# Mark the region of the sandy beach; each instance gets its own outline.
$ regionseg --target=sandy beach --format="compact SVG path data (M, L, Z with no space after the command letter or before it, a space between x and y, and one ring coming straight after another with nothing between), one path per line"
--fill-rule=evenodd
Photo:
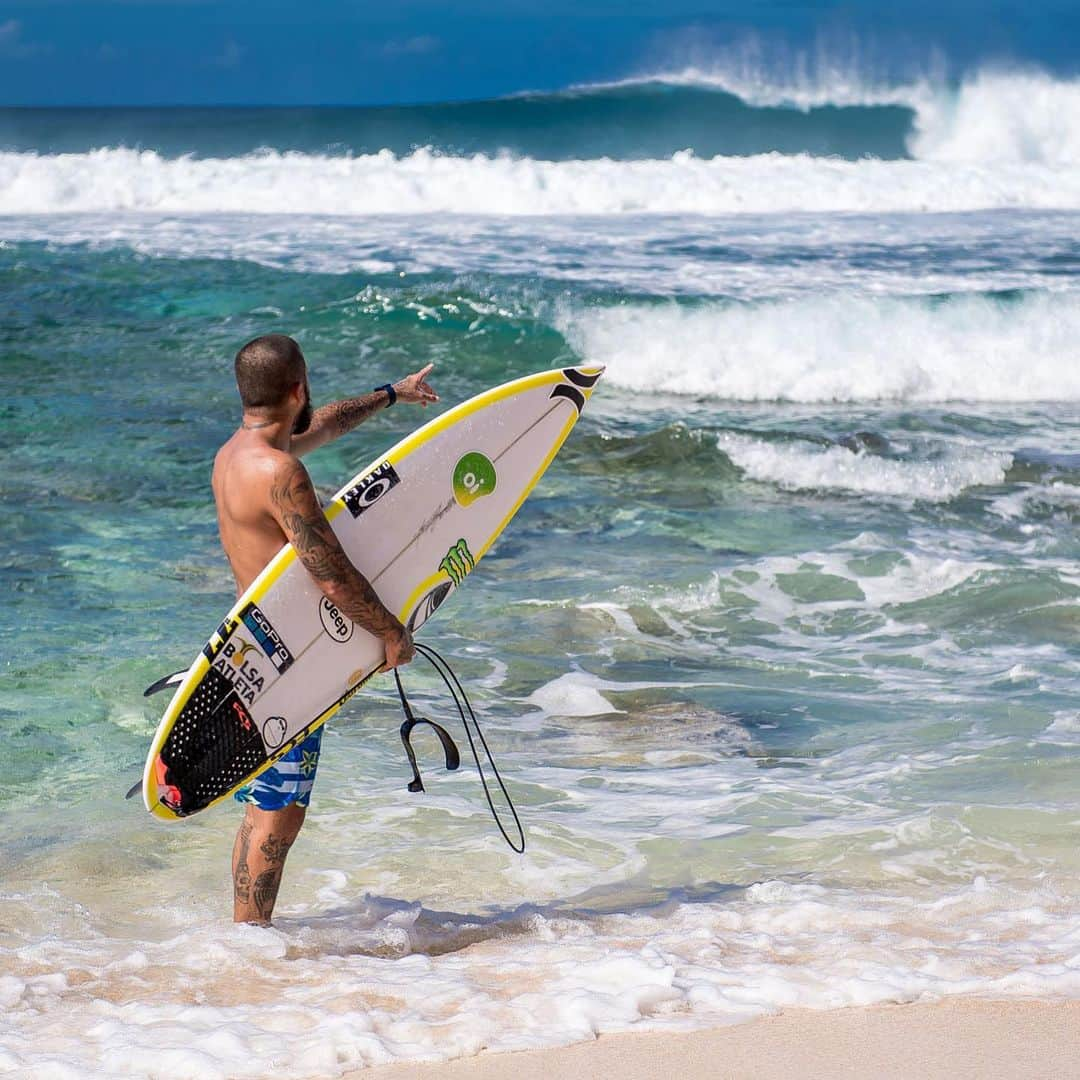
M622 1080L647 1080L676 1074L683 1080L786 1080L790 1078L919 1078L923 1080L962 1080L992 1077L996 1080L1062 1080L1080 1075L1080 1002L1006 1001L955 999L935 1003L852 1008L829 1011L794 1010L742 1024L679 1034L653 1033L615 1035L563 1048L517 1053L485 1054L440 1064L401 1064L349 1073L350 1080L556 1080L617 1075Z

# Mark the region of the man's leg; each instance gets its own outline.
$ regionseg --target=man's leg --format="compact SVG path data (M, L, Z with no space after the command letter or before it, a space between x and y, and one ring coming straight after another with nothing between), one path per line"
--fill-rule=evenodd
M295 802L281 809L263 810L251 803L246 805L244 818L238 832L233 850L234 921L269 925L281 880L284 864L288 851L299 832L306 814L306 807Z
M238 833L233 851L234 921L269 925L281 879L285 858L303 823L317 771L323 730L321 726L300 744L285 754L272 766L236 792L235 799L245 805L245 816Z

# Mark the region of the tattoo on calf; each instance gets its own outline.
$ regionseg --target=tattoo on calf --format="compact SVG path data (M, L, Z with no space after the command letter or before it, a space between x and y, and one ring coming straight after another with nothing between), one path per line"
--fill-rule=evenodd
M281 880L281 869L277 868L264 871L255 879L253 891L256 911L260 917L268 921L271 917Z
M293 841L284 838L276 838L272 835L261 845L260 849L269 863L281 865L284 861Z
M234 876L234 894L237 901L246 905L250 900L251 875L247 860L252 831L252 827L246 820L240 827L238 842L239 846Z

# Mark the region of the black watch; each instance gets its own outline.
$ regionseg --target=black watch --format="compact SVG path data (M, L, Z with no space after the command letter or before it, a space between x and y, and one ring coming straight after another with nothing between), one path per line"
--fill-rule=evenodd
M389 399L387 407L390 407L394 405L397 399L397 394L392 384L388 383L375 388L375 392L384 391L387 393Z

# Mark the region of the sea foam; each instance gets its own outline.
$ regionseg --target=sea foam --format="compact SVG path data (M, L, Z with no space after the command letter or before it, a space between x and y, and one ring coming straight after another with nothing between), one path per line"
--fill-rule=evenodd
M0 215L133 211L347 215L451 213L487 215L601 215L643 213L722 215L747 213L968 211L999 208L1080 209L1080 169L1041 162L957 163L950 160L916 161L846 160L795 155L700 158L688 149L664 159L547 161L506 156L449 157L424 148L402 157L388 151L353 157L270 151L230 158L169 158L152 151L105 147L78 154L0 153ZM947 157L949 143L941 142L936 153Z
M750 304L627 304L563 312L557 324L586 362L607 364L607 383L643 393L674 393L746 401L842 402L897 401L926 402L956 400L1003 402L1080 399L1080 365L1077 352L1080 335L1080 298L1070 294L1036 293L1015 301L976 295L944 299L826 296Z
M1074 997L1080 990L1076 929L1059 908L1072 899L1047 882L1003 887L979 877L939 888L935 903L916 902L899 889L861 890L767 879L706 902L672 902L633 913L546 909L467 917L368 897L336 915L283 920L284 931L197 925L166 942L144 943L133 968L131 942L79 927L5 960L10 966L7 1021L0 1035L0 1061L23 1075L54 1076L218 1078L266 1076L287 1056L295 1077L337 1077L352 1069L406 1059L434 1060L563 1044L641 1027L675 1030L737 1021L791 1007L838 1007L970 993ZM896 830L896 844L913 848L934 840L934 826L917 817ZM488 930L471 949L464 931L468 922ZM380 930L400 946L392 953L375 945ZM416 947L432 931L428 952Z
M749 478L777 485L788 490L827 490L897 498L903 500L948 501L973 486L1002 484L1012 460L1010 455L973 447L956 447L936 461L896 460L853 451L843 446L823 447L800 442L782 444L725 432L719 439L719 446Z

